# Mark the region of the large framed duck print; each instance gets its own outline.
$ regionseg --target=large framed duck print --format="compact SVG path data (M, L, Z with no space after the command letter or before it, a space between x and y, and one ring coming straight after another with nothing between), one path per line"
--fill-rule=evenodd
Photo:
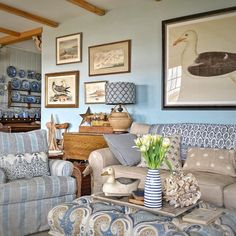
M163 109L236 109L236 7L232 7L224 9L166 20L162 22L163 44L163 103L162 105Z

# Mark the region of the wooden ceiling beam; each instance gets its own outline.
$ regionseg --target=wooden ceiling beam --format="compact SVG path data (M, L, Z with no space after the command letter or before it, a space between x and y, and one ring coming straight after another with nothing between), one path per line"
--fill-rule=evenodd
M96 6L92 4L87 2L88 1L82 0L66 0L69 2L79 6L80 7L85 9L86 10L96 14L100 16L101 16L105 15L106 11L104 9L96 7Z
M59 23L56 22L40 16L35 15L30 13L8 5L1 3L0 4L0 10L22 17L42 24L47 25L51 27L58 27Z
M20 32L17 32L6 28L0 27L0 32L5 34L12 35L12 36L19 37L20 36Z
M40 28L38 28L30 30L20 33L20 36L18 37L12 36L8 36L0 38L0 45L7 45L11 44L16 43L27 40L32 39L33 36L37 36L41 35L43 30L42 30L41 26Z

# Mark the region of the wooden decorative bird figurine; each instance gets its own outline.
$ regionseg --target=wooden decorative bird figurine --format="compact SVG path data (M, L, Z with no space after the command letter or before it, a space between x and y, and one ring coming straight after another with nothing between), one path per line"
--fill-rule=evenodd
M106 181L103 185L103 187L102 189L106 197L107 196L130 196L132 193L132 191L136 191L140 182L140 180L139 179L125 178L119 178L115 179L115 172L113 168L112 167L108 167L104 169L101 175L104 176L108 176L107 180Z

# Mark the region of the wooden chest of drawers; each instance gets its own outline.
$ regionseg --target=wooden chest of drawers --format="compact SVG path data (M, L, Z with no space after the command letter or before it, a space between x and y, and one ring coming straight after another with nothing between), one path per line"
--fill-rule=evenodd
M64 133L64 152L63 159L66 160L77 160L75 161L74 162L74 167L73 176L76 178L77 182L77 197L78 197L91 194L91 180L90 175L85 177L82 174L83 170L85 169L86 165L83 161L87 160L91 152L97 149L103 148L108 146L107 145L105 139L104 139L102 134L81 133L75 132L71 132L67 133Z
M107 147L107 144L102 134L81 133L77 132L67 132L69 133L64 133L64 159L83 160L87 160L91 152L97 149L103 148Z

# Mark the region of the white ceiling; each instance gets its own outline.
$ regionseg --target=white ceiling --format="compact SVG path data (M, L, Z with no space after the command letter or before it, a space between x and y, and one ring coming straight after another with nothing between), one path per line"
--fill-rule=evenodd
M93 14L65 0L0 0L0 2L11 6L31 13L61 23L73 18L82 16L86 14ZM2 11L0 11L0 27L2 27L21 32L43 26L43 25L27 19ZM155 1L153 0L93 0L87 0L88 2L93 4L108 11L119 8L123 8L140 2L147 1ZM34 46L31 41L27 41L14 45L20 48L29 48L29 50L33 50ZM7 36L0 32L0 37Z

